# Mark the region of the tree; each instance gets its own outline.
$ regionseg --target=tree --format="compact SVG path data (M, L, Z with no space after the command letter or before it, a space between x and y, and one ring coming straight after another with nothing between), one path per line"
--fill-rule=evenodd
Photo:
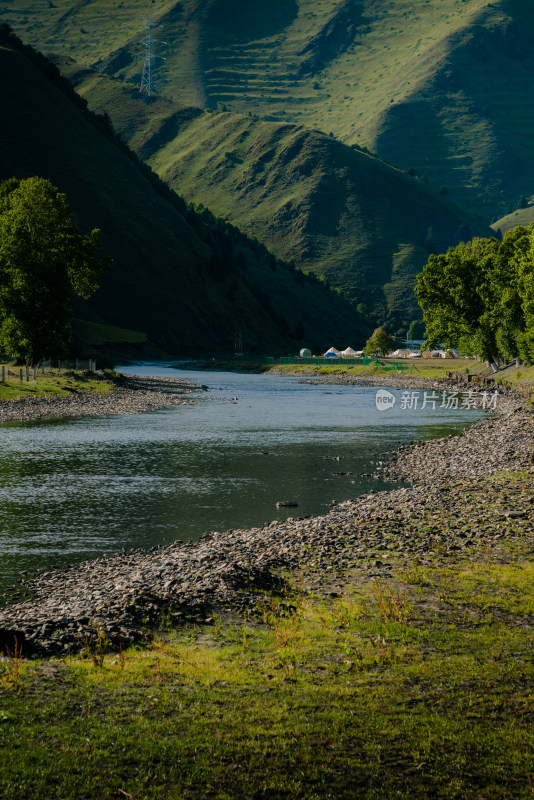
M425 335L425 323L421 320L412 320L408 329L407 334L407 340L420 340L424 339Z
M382 327L378 327L367 341L364 350L365 355L371 355L378 352L380 355L385 357L394 345L394 340Z
M530 364L534 363L534 222L527 228L520 226L514 229L505 236L503 243L509 241L513 248L508 266L508 271L504 273L504 279L509 280L504 300L499 311L499 318L504 331L513 339L514 352L510 355L518 356L524 361Z
M527 360L534 360L534 249L532 245L534 226L529 229L519 226L506 234L503 240L475 238L467 244L462 243L441 255L432 255L417 279L415 293L422 309L427 331L427 346L432 347L443 341L448 347L457 347L464 352L473 352L489 362L520 356Z
M88 299L98 287L98 277L110 266L110 259L96 259L95 254L100 244L100 231L96 229L85 236L80 235L66 197L46 179L35 177L24 180L11 179L0 184L0 346L6 353L33 365L44 357L59 356L67 353L71 339L71 319L73 294Z
M416 296L422 309L427 335L427 346L432 347L443 341L448 347L462 347L471 349L485 359L493 362L498 354L493 321L490 317L488 304L492 291L490 271L487 267L492 255L499 247L498 240L477 238L468 244L462 243L440 255L431 255L425 267L416 280Z

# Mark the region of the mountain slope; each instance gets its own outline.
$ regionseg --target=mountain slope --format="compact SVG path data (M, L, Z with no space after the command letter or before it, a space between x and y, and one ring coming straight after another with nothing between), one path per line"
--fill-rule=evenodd
M253 112L269 120L294 122L333 133L340 140L365 146L404 169L412 166L436 187L447 186L452 199L481 213L487 222L503 215L534 185L534 148L531 135L534 107L531 101L531 81L534 65L534 16L526 0L427 0L418 4L410 0L255 0L157 0L151 6L160 41L157 46L165 61L158 61L162 93L180 103L243 113ZM142 67L142 18L147 6L136 0L111 7L97 0L76 4L69 0L47 4L32 0L13 0L1 10L7 21L39 48L69 55L88 67L92 65L120 79L139 80Z
M278 263L262 246L248 240L238 231L214 219L209 213L195 214L118 141L106 119L90 114L55 68L18 43L4 28L0 32L0 103L3 111L0 132L0 179L36 175L46 177L66 193L82 231L99 226L102 231L102 250L114 258L114 265L91 302L78 304L76 316L146 333L151 343L170 353L220 352L233 347L234 334L240 331L247 349L282 349L305 342L319 348L331 341L360 341L370 326L342 298Z
M91 106L110 113L118 130L161 177L188 199L205 204L263 242L280 257L294 260L300 268L322 274L357 302L364 302L380 322L387 318L397 330L420 314L413 293L413 279L432 252L444 249L474 235L491 235L490 229L479 220L454 206L425 184L364 153L352 149L323 134L299 126L269 122L227 112L205 113L157 98L149 102L125 84L88 70L81 70L73 61L62 59L60 67L76 82Z
M366 154L354 150L325 135L298 126L258 121L228 113L214 113L183 122L172 141L162 146L148 159L160 176L189 199L204 202L245 231L256 236L281 257L294 259L300 268L320 272L355 301L364 301L380 318L407 322L418 314L413 294L413 279L427 261L429 253L442 250L476 234L489 235L489 229L415 179ZM151 146L150 140L140 153Z
M510 230L520 225L527 227L534 221L534 205L529 205L524 208L520 208L499 220L495 221L492 225L492 229L493 229L502 236Z

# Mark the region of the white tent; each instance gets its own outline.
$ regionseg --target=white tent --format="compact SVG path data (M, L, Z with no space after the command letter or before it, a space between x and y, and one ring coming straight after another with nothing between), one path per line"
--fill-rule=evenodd
M357 357L359 355L358 354L353 348L349 346L345 350L341 352L341 356L347 358Z
M338 357L341 355L340 351L333 347L332 346L324 355L324 357L334 357L332 356Z

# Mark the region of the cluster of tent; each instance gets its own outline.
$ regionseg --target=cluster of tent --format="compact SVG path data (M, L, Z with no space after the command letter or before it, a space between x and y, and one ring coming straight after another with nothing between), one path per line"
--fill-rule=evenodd
M458 352L454 349L448 349L446 350L433 350L431 351L427 350L422 353L423 358L443 358L452 359L460 357Z
M338 357L348 358L359 357L363 356L363 350L359 351L355 351L351 346L342 351L340 351L333 347L331 347L324 355L325 358Z
M390 354L389 352L389 357L402 358L416 358L421 356L420 351L416 351L407 349L398 349Z
M325 358L335 358L339 357L348 358L363 357L363 350L357 351L350 346L341 352L332 346L324 355ZM427 350L422 353L422 358L446 358L451 359L460 357L458 352L452 348L447 350ZM389 357L400 358L414 358L421 357L420 351L415 351L407 349L398 349L393 352L389 353Z

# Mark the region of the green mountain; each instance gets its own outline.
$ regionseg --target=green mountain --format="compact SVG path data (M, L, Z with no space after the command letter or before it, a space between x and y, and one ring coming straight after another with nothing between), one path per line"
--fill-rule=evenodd
M294 260L299 268L322 275L357 303L364 303L377 321L388 321L393 330L402 330L420 313L413 292L414 277L426 263L429 253L439 251L475 235L491 235L491 230L473 215L459 209L431 187L372 156L341 143L323 133L292 124L271 122L229 112L203 112L197 108L180 106L162 98L145 99L133 86L80 66L71 59L56 58L61 70L71 79L92 107L101 112L108 111L117 130L166 182L191 201L204 204L252 236L256 236L280 258Z
M142 17L151 12L158 27L153 30L162 60L157 60L162 94L184 105L256 114L268 121L286 121L333 133L341 142L362 145L405 170L411 167L438 189L446 185L453 200L480 213L488 223L515 208L520 197L531 194L534 183L534 146L531 135L534 108L530 100L534 58L534 18L529 0L328 0L155 0L148 6L138 0L113 5L94 0L76 3L71 0L37 3L32 0L8 0L1 14L23 37L44 51L61 53L122 80L139 81L142 68Z
M325 288L320 282L277 261L265 248L207 212L195 213L118 139L107 118L90 113L55 66L17 41L4 26L0 31L0 105L3 113L0 129L0 179L38 175L48 178L67 195L82 231L97 227L102 229L102 250L115 261L91 302L80 302L76 310L83 341L89 341L93 324L93 344L120 343L122 337L116 328L126 329L122 338L130 352L152 352L154 347L169 354L217 353L233 348L235 333L241 333L245 349L281 352L305 343L317 349L337 343L360 343L371 327L343 298Z

